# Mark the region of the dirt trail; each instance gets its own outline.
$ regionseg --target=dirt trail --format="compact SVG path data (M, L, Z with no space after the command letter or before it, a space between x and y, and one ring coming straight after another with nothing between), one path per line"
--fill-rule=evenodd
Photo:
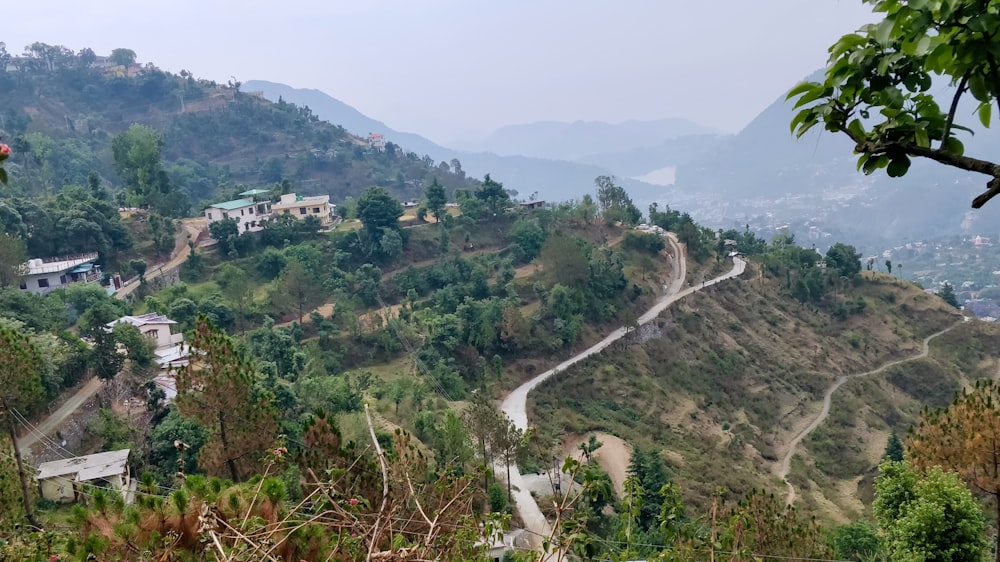
M529 380L511 392L501 404L501 409L519 429L526 430L528 426L526 408L527 397L529 392L555 374L563 371L578 362L599 353L627 334L626 327L620 327L589 348ZM647 312L639 317L638 324L642 325L650 322L656 318L673 302L704 288L742 274L747 263L737 257L733 259L734 265L730 271L697 287L692 287L681 291L686 273L686 261L683 256L682 249L673 234L667 234L667 241L672 250L673 265L672 269L673 279L666 291ZM522 520L530 533L537 539L552 536L552 528L527 488L524 484L524 480L517 467L511 466L510 477L515 503Z
M817 428L828 416L831 408L832 396L843 384L852 379L867 377L880 373L892 367L915 360L927 357L929 350L929 341L953 329L963 322L959 322L949 327L930 335L923 340L921 352L913 356L896 360L885 364L875 369L861 373L839 376L826 391L824 395L822 408L819 414L806 428L801 431L789 442L787 451L778 467L777 476L785 482L787 487L786 504L790 505L796 500L796 492L794 487L787 477L790 471L790 465L796 449L800 442ZM968 317L962 320L967 321Z
M30 432L26 435L17 439L20 449L26 451L41 440L42 436L51 437L62 425L69 416L98 392L103 387L103 381L95 376L83 386L53 413L35 426L36 431Z
M158 266L154 269L150 269L146 277L147 282L162 275L164 271L171 271L187 260L191 250L188 244L188 240L193 241L197 239L201 231L207 228L207 219L203 217L196 217L181 220L182 229L177 234L175 240L175 249L173 253L174 257L167 262ZM138 288L139 282L134 282L119 289L115 294L116 298L123 300Z
M581 453L577 446L587 441L592 434L603 444L593 455L599 466L609 474L617 497L622 498L624 491L624 481L627 476L627 470L632 452L632 447L622 439L614 435L601 432L594 432L583 435L576 435L566 440L563 449L565 455L570 455L578 458Z

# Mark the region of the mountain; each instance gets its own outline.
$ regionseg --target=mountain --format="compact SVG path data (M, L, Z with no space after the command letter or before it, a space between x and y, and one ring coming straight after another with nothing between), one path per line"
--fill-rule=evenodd
M725 141L729 137L709 134L683 136L667 140L651 146L645 146L623 151L592 154L578 158L577 162L590 164L613 170L615 174L627 177L641 176L662 168L673 166L689 161L708 153Z
M486 138L468 148L497 153L501 155L519 155L575 161L594 154L627 152L656 146L668 140L690 135L717 134L717 131L685 119L675 118L666 118L652 121L641 121L631 120L616 124L594 121L577 121L571 123L548 121L505 126L493 132Z
M274 103L227 85L161 71L151 64L123 74L111 72L71 56L57 65L22 65L21 70L0 73L0 93L4 97L0 135L9 140L14 153L5 163L10 169L9 193L17 196L56 192L67 185L87 186L91 172L112 189L124 187L112 150L112 139L136 123L154 129L158 146L149 153L161 163L165 178L157 176L158 192L181 194L170 214L176 216L200 212L202 203L216 201L250 187L271 187L287 178L301 194L330 194L336 202L376 184L392 189L401 198L418 197L433 176L449 189L475 187L476 181L401 154L368 150L367 140L349 134L345 129L322 121L309 111L287 103Z
M287 85L259 80L250 80L242 84L243 91L256 92L273 101L281 100L307 107L322 119L341 126L352 133L365 137L370 133L382 133L388 141L400 146L406 151L429 156L436 161L452 164L452 160L459 159L463 172L475 177L481 177L488 173L495 179L502 182L506 188L516 190L523 199L536 191L542 199L563 200L578 198L583 194L594 189L594 179L601 175L615 175L613 171L588 163L578 163L525 156L504 156L490 153L455 150L441 146L417 134L397 131L380 121L366 116L350 106L319 90L294 88ZM621 183L632 192L658 193L661 188L626 178Z
M691 210L700 221L719 227L749 224L753 227L790 225L797 234L810 236L822 244L824 240L841 239L871 249L898 242L962 233L973 234L992 227L1000 217L1000 205L987 205L984 209L970 213L970 201L984 189L986 178L916 158L909 173L904 178L890 178L881 170L868 177L857 171L852 142L845 136L825 132L819 127L798 140L788 131L794 108L781 97L759 114L747 127L705 152L677 165L675 189L668 202ZM969 153L995 153L1000 147L1000 134L986 130L971 138L964 138ZM959 115L972 115L971 110L960 109ZM945 89L941 97L950 97Z

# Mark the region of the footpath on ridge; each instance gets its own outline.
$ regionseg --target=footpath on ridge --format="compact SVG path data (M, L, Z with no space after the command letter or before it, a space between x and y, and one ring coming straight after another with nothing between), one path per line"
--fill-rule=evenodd
M578 362L602 351L628 333L625 327L620 327L589 348L534 377L511 392L501 404L501 410L513 421L514 425L523 431L528 428L526 406L528 393L552 376L568 368ZM638 322L640 326L648 323L657 317L674 302L704 288L740 275L745 271L746 262L738 257L733 257L734 267L728 272L694 287L681 290L686 276L686 261L680 247L673 234L667 234L667 240L673 251L673 266L674 278L662 297L660 297L652 307L639 317ZM515 503L527 531L538 541L552 536L552 529L524 482L523 478L517 467L512 465L510 469L510 483Z
M923 340L921 352L912 356L892 361L872 370L860 373L839 376L827 389L824 395L821 411L812 422L789 442L788 449L779 466L777 476L785 482L787 488L786 505L791 505L796 500L796 492L794 486L787 478L790 471L792 459L799 443L815 430L828 416L831 408L832 396L843 384L852 379L867 377L878 374L892 367L908 362L927 357L929 353L929 342L933 339L948 332L962 323L961 321L945 329L928 336ZM962 321L968 321L967 317Z

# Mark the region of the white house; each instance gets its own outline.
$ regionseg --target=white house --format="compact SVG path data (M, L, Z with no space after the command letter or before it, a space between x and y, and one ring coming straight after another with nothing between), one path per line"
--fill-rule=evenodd
M239 235L248 232L255 232L263 230L265 224L271 213L270 203L266 201L257 201L247 198L218 203L208 206L205 210L205 215L208 220L208 225L226 219L236 219Z
M101 487L107 487L124 494L130 484L130 476L127 462L130 449L122 449L38 464L37 478L42 498L50 501L64 503L76 501L81 493L80 484L85 483Z
M370 133L368 137L369 148L383 152L386 150L386 142L383 134L379 133Z
M293 193L282 195L279 202L273 204L271 208L274 216L285 214L294 216L300 220L304 220L307 216L315 216L319 219L322 226L328 226L334 222L336 205L329 203L330 195L310 196L300 196Z
M148 313L140 316L124 316L105 325L109 330L119 323L127 323L137 327L143 335L155 341L157 350L161 350L171 348L183 342L183 333L171 334L171 327L178 323L158 313Z
M92 252L74 255L31 259L20 267L23 277L20 289L36 294L46 294L51 291L78 282L100 282L102 275L101 268L96 262L98 258L98 252Z

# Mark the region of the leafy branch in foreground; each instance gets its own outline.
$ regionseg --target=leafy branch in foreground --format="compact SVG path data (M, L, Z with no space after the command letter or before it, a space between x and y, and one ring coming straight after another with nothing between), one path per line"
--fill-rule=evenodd
M858 32L846 35L829 48L830 56L823 82L802 82L791 90L786 99L796 99L791 131L800 137L821 122L828 131L844 133L854 141L859 166L867 175L884 167L891 178L906 175L913 157L924 157L949 166L990 176L986 191L975 198L971 205L978 209L1000 192L1000 163L964 155L964 145L953 133L972 130L955 121L961 99L970 94L977 104L977 114L983 127L989 128L994 104L1000 97L1000 64L995 39L1000 31L1000 3L968 0L865 0L876 12L886 14L882 22L865 25ZM943 110L930 92L935 77L947 79L954 90L947 110Z

